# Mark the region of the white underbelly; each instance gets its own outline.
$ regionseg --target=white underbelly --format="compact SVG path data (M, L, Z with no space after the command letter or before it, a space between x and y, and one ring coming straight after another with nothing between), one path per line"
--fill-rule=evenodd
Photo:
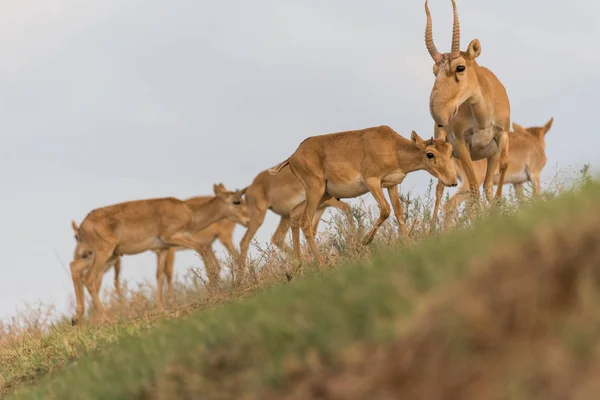
M517 173L508 174L508 172L505 176L505 184L515 184L524 183L529 181L529 177L527 172L526 170L522 170ZM494 184L498 184L499 179L499 175L498 173L494 175Z
M167 247L163 241L159 237L153 236L142 241L128 242L121 243L116 247L116 252L121 255L133 255L141 253L150 250L162 249Z
M341 183L339 182L334 182L328 181L326 188L327 191L332 197L340 199L341 198L353 198L358 197L368 192L368 189L362 180L359 177L353 181Z
M305 200L306 197L304 191L294 196L284 200L284 201L280 200L279 202L271 204L269 208L272 211L276 214L284 217L288 217L292 209L293 209Z

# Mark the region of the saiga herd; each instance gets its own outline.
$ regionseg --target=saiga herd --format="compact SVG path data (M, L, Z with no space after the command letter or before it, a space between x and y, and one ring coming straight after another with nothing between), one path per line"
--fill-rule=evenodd
M473 39L464 51L460 51L460 27L456 3L452 0L454 20L450 53L441 53L434 45L431 14L426 0L425 5L426 20L425 45L433 61L434 80L430 95L429 108L434 124L434 136L426 141L413 131L408 140L386 125L306 138L291 156L276 166L260 172L251 184L242 190L230 191L223 184L213 185L214 195L181 200L173 197L130 201L92 210L79 225L72 221L76 242L73 260L70 265L77 303L76 313L71 320L74 326L84 314L84 285L92 298L95 309L102 318L106 315L98 294L104 273L112 267L115 271L115 287L119 294L120 257L154 250L157 256L157 307L163 308L163 284L167 283L169 298L173 297L172 281L175 250L192 249L203 257L211 287L218 283L220 267L210 245L217 239L223 244L238 266L234 283L239 284L244 278L249 245L269 209L282 218L272 238L272 243L283 249L287 232L291 229L295 257L300 260L300 229L304 235L316 260L323 263L315 241L315 235L321 215L328 206L344 211L350 219L350 206L340 199L357 197L370 192L375 199L380 211L379 218L363 240L364 245L371 243L377 231L393 211L399 225L401 237L407 235L398 188L408 173L423 169L438 179L434 217L435 223L444 187L462 184L461 189L445 205L445 227L449 227L450 217L460 202L470 198L478 202L480 184L488 200L492 201L492 185L497 185L496 198L501 197L504 183L511 183L521 198L523 182L531 182L536 196L540 190L540 173L545 164L545 136L552 124L553 118L544 126L524 128L514 122L510 133L510 102L504 85L492 71L477 62L482 46L478 39ZM238 252L231 237L237 223L247 228ZM391 205L385 199L383 189L387 190Z

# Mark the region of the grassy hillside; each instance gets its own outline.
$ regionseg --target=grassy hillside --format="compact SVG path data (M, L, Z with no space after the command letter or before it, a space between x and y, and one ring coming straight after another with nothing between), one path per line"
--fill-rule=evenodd
M144 315L106 326L59 327L38 337L24 338L1 348L0 365L4 391L16 398L114 398L307 399L409 398L414 399L458 398L545 398L599 398L600 388L593 378L600 365L596 349L599 330L597 283L600 276L600 242L599 185L589 183L578 193L568 193L552 200L524 206L518 213L502 212L483 219L472 228L445 235L426 237L425 223L417 218L408 222L418 243L407 247L392 245L393 227L383 229L378 250L370 252L354 244L368 218L355 214L360 229L345 237L335 236L343 227L330 231L321 243L332 267L323 271L307 270L305 276L288 284L281 278L280 265L266 268L258 285L228 296L203 298L201 310L186 307L165 317Z

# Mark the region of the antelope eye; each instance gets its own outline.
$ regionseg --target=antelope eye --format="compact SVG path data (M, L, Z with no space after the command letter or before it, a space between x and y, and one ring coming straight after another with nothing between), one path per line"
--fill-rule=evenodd
M463 72L465 70L465 66L463 65L459 65L456 70L458 71L456 72Z
M233 204L236 205L241 205L241 201L233 201Z
M426 155L428 159L430 159L434 158L434 154L430 152L429 151Z

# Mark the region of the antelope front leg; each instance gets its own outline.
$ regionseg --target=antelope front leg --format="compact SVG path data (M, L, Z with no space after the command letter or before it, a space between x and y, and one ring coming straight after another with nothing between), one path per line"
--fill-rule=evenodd
M483 187L485 196L489 203L491 203L493 199L492 200L492 195L493 177L497 168L499 164L500 158L500 153L495 153L487 159L487 163L486 174L483 183Z
M98 312L99 319L103 320L107 318L106 313L99 296L99 288L98 283L104 275L104 266L110 258L115 248L108 250L104 249L102 250L96 250L94 257L94 261L83 277L83 282L88 292L92 298L95 310Z
M70 264L70 268L75 292L76 300L76 312L71 321L73 326L76 325L85 312L84 291L82 277L84 270L89 267L92 261L89 257L84 259L79 259L73 260Z
M509 144L508 135L507 131L503 131L497 140L497 146L501 149L499 159L499 174L498 185L496 195L496 199L502 197L502 191L505 180L505 176L509 165L509 154L508 156L509 148Z
M516 183L512 185L515 192L515 194L519 202L522 202L524 198L524 194L523 185L522 183Z
M114 268L114 280L115 290L120 301L122 300L122 294L120 284L121 259L120 255L115 261Z
M430 232L434 231L437 225L437 222L441 200L442 199L445 188L441 180L438 180L436 187L436 197L432 219Z
M363 240L363 245L367 245L371 243L373 239L375 234L379 228L383 223L389 217L390 213L390 207L385 198L381 186L381 180L378 178L368 178L364 180L364 182L370 192L374 197L378 205L380 210L380 214L378 219L367 235L365 237Z
M541 191L541 178L539 173L534 173L536 174L532 174L531 182L532 186L533 197L537 199L540 195Z
M261 226L264 220L266 212L266 208L252 207L249 206L250 221L247 229L240 243L240 253L238 258L239 268L246 269L249 247L251 242L260 226ZM254 269L252 267L252 274L255 275Z
M451 223L454 217L456 210L461 202L469 200L469 191L467 185L464 185L452 196L447 201L444 206L444 230L448 230L451 226Z
M403 210L399 196L398 184L393 186L387 189L390 200L391 201L395 216L399 225L400 233L403 239L408 239L408 232L406 228L403 214Z
M163 299L163 288L165 277L165 272L168 267L167 262L168 253L172 249L162 249L157 252L157 268L156 273L157 285L156 308L160 311L164 310Z
M479 184L476 177L473 166L469 150L462 136L456 135L456 144L455 149L464 171L469 185L470 190L472 193L474 198L478 201L479 193Z

